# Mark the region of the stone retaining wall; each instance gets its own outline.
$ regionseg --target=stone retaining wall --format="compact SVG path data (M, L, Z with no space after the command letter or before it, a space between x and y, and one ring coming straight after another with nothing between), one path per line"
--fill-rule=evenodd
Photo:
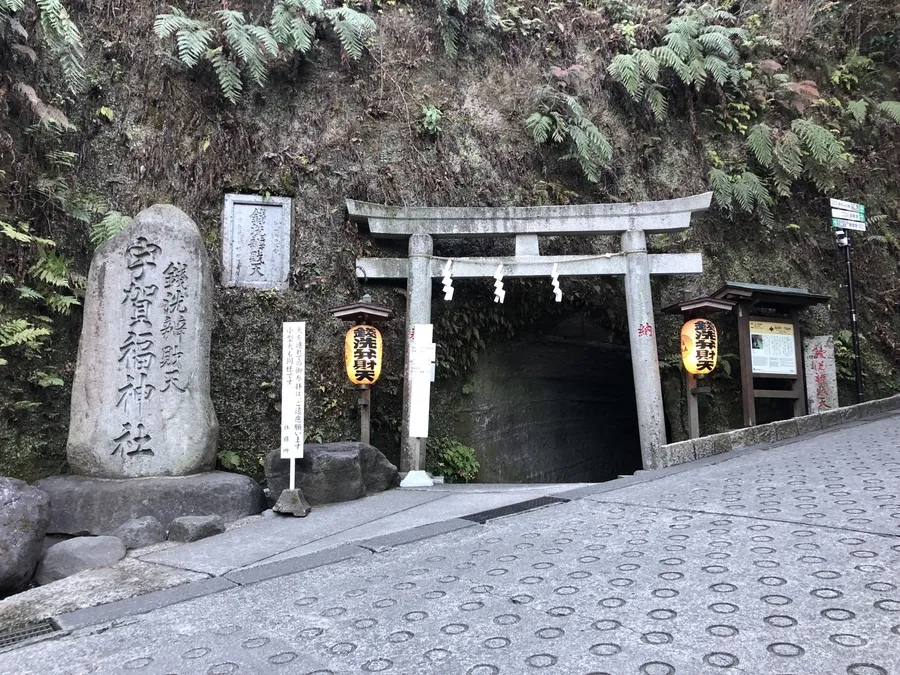
M830 428L849 422L867 419L900 409L900 394L891 397L786 420L731 431L661 446L658 451L659 462L656 468L664 468L723 453L734 449L759 445L769 445L802 435Z

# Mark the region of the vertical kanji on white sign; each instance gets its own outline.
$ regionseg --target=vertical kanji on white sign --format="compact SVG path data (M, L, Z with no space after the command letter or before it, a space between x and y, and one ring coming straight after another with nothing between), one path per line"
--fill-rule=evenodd
M281 459L294 459L303 457L304 430L305 373L305 322L283 322L283 329L281 439Z

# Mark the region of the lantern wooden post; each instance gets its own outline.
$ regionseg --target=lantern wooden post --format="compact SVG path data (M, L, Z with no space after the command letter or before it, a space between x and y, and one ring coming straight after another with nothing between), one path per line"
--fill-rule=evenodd
M711 392L712 386L702 384L705 380L691 372L686 362L684 353L685 345L684 334L682 333L682 363L684 375L686 405L687 409L687 425L688 437L692 439L700 437L699 403L699 394ZM708 315L718 312L731 310L734 306L733 302L715 299L704 296L692 299L686 294L684 301L664 308L664 312L670 314L681 315L683 332L686 323L696 319L700 319L711 322ZM714 369L718 360L718 330L713 323L715 356L709 370ZM692 349L694 345L688 345Z
M366 444L370 444L371 402L371 387L368 385L359 385L360 391L359 405L360 409L360 441Z
M353 322L353 326L345 336L345 365L349 379L359 390L358 404L360 412L360 443L371 444L371 386L378 380L381 370L383 358L383 338L377 329L366 324L379 320L383 321L393 319L393 312L389 309L373 304L370 296L366 293L359 302L331 309L332 315L343 320ZM354 329L362 326L372 334L370 338L375 340L374 368L367 378L370 382L361 381L359 372L353 372L351 366L353 357L349 354L351 335Z

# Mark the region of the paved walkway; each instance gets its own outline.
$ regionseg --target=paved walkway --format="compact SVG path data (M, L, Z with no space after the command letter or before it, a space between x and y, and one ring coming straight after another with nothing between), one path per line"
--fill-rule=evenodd
M710 673L887 675L900 672L900 415L812 436L772 450L740 453L723 462L580 489L571 501L481 524L456 520L457 527L431 538L394 546L342 546L328 565L262 580L232 575L242 585L0 654L0 673L47 675L59 673L120 673L202 675L370 673L495 675L528 673L664 675Z

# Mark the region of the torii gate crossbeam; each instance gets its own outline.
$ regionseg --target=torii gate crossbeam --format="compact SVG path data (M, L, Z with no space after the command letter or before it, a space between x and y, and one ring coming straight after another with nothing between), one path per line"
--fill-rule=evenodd
M455 278L492 277L499 264L505 277L549 276L555 263L559 276L624 275L630 341L643 465L646 470L658 465L657 449L666 442L650 279L650 274L689 274L702 272L701 254L647 254L646 234L681 231L689 228L691 215L710 207L712 192L684 198L653 202L533 207L396 207L346 200L349 220L366 226L375 238L409 238L408 258L357 259L357 276L363 280L407 278L407 336L412 325L431 323L432 278L441 276L448 259L433 256L433 237L457 238L515 236L516 256L495 258L453 258L452 273ZM594 256L540 256L538 237L557 235L577 236L620 235L621 252ZM425 465L425 438L410 437L410 346L408 340L405 351L401 472L422 472Z

